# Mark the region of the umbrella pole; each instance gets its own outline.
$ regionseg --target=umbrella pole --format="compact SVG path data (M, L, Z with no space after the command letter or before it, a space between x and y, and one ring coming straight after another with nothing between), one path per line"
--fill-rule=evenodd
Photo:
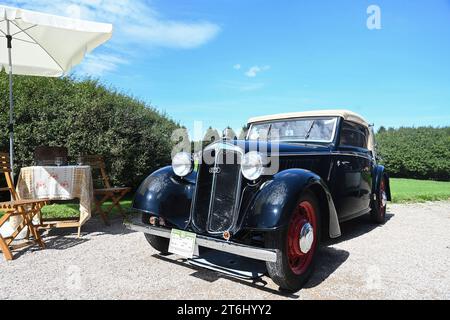
M7 34L6 36L7 40L7 44L9 64L9 103L10 107L9 116L9 127L10 149L10 163L12 172L11 176L14 183L14 125L13 120L14 122L14 117L13 110L14 112L13 89L13 84L12 61L12 37L10 33L10 22L11 21L7 20Z

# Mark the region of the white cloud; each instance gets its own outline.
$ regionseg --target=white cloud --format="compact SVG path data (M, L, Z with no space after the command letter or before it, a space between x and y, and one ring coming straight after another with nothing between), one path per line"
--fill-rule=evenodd
M220 31L220 26L207 21L181 21L169 19L163 16L152 7L147 0L26 0L7 0L5 4L22 8L89 20L114 24L114 34L109 47L112 54L117 56L119 51L122 54L124 48L132 48L133 52L151 50L155 48L166 48L191 49L199 47L212 40ZM115 61L107 60L104 71L113 70L112 65ZM91 60L91 66L98 63Z
M245 74L248 77L252 77L250 78L256 77L258 73L269 70L270 68L270 66L266 66L268 65L262 67L256 66L251 67Z
M79 71L83 74L87 74L87 75L99 77L107 73L115 72L119 66L124 64L128 64L127 60L118 56L110 54L91 54L86 57L84 63L80 67Z
M241 69L241 65L240 64L236 64L232 67L236 70L240 70Z
M198 47L209 41L215 37L219 30L218 26L208 22L202 22L194 24L176 22L172 21L148 21L146 26L129 24L131 25L124 26L124 32L135 39L144 43L160 47L173 48L189 49Z

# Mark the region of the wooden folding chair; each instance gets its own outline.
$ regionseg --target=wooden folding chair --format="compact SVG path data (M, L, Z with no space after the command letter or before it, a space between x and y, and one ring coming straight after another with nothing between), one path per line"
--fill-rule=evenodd
M4 255L6 260L13 260L12 250L26 246L36 242L41 248L45 248L45 246L36 227L33 223L33 217L40 213L42 207L47 204L47 200L39 200L35 199L25 200L19 200L18 196L15 190L11 174L10 159L8 153L0 153L0 172L4 173L7 187L0 187L0 192L9 192L11 197L11 201L0 203L0 209L4 214L0 219L0 227L4 225L11 217L22 217L22 222L18 225L10 236L4 238L0 233L0 248ZM20 245L12 245L12 243L15 239L25 227L28 227L27 239L31 233L35 241L30 242L30 241Z
M103 157L98 155L83 155L80 160L82 164L91 166L94 177L94 172L97 172L98 179L93 179L95 184L97 181L97 186L94 186L94 194L96 210L95 211L100 214L105 224L109 226L108 215L116 206L121 215L125 217L124 211L120 204L120 200L128 193L131 191L131 187L112 187L108 176L106 172L106 166ZM108 200L112 200L112 205L105 210L102 209L102 205ZM96 187L100 186L100 188Z

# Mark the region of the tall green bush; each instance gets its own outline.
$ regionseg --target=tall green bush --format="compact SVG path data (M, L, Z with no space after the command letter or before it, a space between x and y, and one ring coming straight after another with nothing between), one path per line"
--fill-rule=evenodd
M403 127L398 129L388 128L390 129L380 128L376 136L379 154L383 163L393 177L442 180L450 180L450 127L436 128L429 127L409 128Z
M170 162L172 143L170 139L172 131L179 125L147 104L104 86L94 80L78 81L70 77L53 78L14 76L15 115L15 149L16 169L33 164L33 152L36 147L42 145L67 147L72 158L80 154L99 154L104 155L113 185L125 185L136 187L152 171ZM8 78L3 71L0 75L0 101L1 105L0 120L1 127L0 140L0 150L9 150L8 127Z

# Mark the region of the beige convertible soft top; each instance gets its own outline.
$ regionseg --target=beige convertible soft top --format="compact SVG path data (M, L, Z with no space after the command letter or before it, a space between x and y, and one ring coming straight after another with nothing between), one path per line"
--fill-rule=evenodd
M319 111L314 111L296 112L279 114L263 116L255 117L249 119L248 123L250 124L260 122L271 121L276 120L297 118L308 117L322 117L327 116L336 117L341 117L346 120L354 122L362 125L368 127L369 125L363 117L351 111L347 110L317 110Z
M372 128L370 127L368 123L363 117L356 113L348 110L320 110L316 111L295 112L255 117L249 119L248 124L252 124L262 122L278 120L287 119L301 118L306 117L341 117L348 121L354 122L363 125L369 129L368 149L374 152L375 144L374 136Z

